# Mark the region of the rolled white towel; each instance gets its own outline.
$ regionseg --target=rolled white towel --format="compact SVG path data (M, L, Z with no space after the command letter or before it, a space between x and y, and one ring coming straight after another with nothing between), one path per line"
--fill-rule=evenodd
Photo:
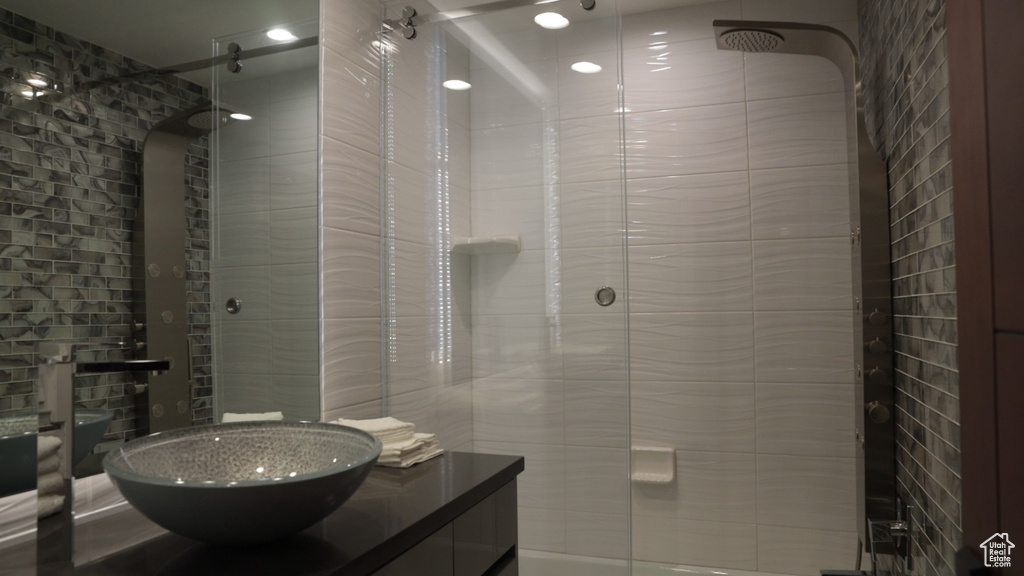
M37 466L37 470L39 474L44 474L57 471L60 466L60 459L59 455L55 453L40 459Z
M40 495L37 501L38 517L43 518L54 514L60 511L63 507L65 497L61 495Z
M64 484L64 478L57 472L50 472L39 476L37 483L37 489L40 496L47 494L61 491Z
M62 443L61 439L55 436L39 435L37 438L37 455L40 460L49 456L57 453Z
M274 412L258 413L224 413L222 419L222 423L242 422L261 421L279 421L284 420L283 413L279 411Z

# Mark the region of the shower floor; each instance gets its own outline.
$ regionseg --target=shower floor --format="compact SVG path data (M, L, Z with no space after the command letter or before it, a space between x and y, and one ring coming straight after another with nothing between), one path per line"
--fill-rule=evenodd
M677 576L685 574L695 576L798 576L785 574L677 565L649 562L634 562L632 574L629 573L627 561L527 550L520 550L520 576Z

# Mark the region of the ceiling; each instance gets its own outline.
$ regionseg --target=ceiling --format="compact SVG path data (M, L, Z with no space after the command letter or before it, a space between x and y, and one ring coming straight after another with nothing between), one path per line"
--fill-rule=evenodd
M211 39L317 17L319 8L319 0L0 0L1 7L51 27L120 53L155 67L163 67L202 59L211 56Z
M319 12L319 0L0 0L1 7L51 27L112 50L154 67L164 67L209 58L213 39L268 28L281 24L316 18ZM621 13L637 13L708 2L713 0L616 0ZM442 11L488 3L493 0L432 0L433 6ZM201 84L209 84L209 73L198 72L182 75ZM403 5L410 0L384 0L388 7Z
M210 55L211 39L316 17L319 10L319 0L0 0L0 6L21 15L115 51L152 66L161 67L202 59ZM637 13L705 2L709 0L618 0L619 9L625 13ZM487 3L491 0L434 0L433 4L442 10ZM403 0L387 0L388 5L400 4Z

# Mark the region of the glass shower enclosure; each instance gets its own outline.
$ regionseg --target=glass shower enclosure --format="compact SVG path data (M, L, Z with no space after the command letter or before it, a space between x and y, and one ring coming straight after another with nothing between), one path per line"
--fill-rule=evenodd
M857 184L850 117L853 95L835 64L816 56L728 51L717 46L713 20L775 20L829 25L856 40L856 3L848 0L596 1L559 0L540 3L388 2L382 39L382 216L385 412L437 433L445 449L525 455L526 471L519 480L520 571L526 575L708 573L751 572L812 575L824 568L854 569L858 554L856 404L856 308L851 196ZM407 4L423 14L408 23Z
M621 560L628 556L628 398L622 124L617 14L614 2L603 2L592 12L575 5L572 25L560 30L542 28L533 18L544 10L527 6L418 26L413 41L391 33L384 39L385 119L384 243L386 411L437 433L446 449L526 455L527 471L520 479L520 519L522 547Z
M317 18L281 24L292 37L271 38L264 29L215 39L214 54L230 54L233 47L240 47L240 70L224 65L214 68L212 95L216 109L245 114L227 130L215 131L211 148L211 176L215 193L211 199L212 235L211 281L212 365L215 383L214 421L220 423L225 413L244 414L280 412L285 419L316 421L320 416L319 356L318 167L319 26ZM263 49L281 51L257 58L247 56Z

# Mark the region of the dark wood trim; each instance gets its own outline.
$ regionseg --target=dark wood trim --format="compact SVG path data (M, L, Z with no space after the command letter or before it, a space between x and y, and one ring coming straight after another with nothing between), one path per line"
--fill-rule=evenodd
M995 341L990 195L983 3L978 0L946 0L946 28L950 81L951 127L957 272L962 472L962 511L963 545L980 553L978 546L995 531L999 518L997 440L995 416Z
M996 330L1024 333L1024 268L1021 264L1024 226L1024 191L1022 185L1022 156L1021 131L1024 127L1024 94L1024 77L1020 60L1024 53L1024 33L1018 28L1024 20L1024 3L1019 0L987 0L985 4L985 60L986 102L990 121L988 128L989 175L992 223L993 268ZM1002 386L997 383L997 396L1002 394Z
M1024 405L1024 356L1024 334L999 332L996 337L998 410L999 458L999 501L1001 512L999 531L1008 533L1017 547L1024 549L1018 542L1024 543L1024 461L1020 453L1020 439L1024 438L1024 417L1019 408ZM1003 575L1024 574L1023 555L1017 555L1014 567L1003 570Z

